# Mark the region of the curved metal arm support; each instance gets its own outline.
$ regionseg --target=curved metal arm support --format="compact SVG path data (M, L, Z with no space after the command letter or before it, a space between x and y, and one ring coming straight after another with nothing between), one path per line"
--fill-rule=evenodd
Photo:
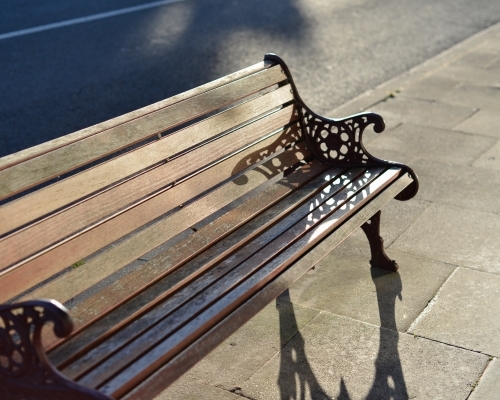
M373 124L373 128L376 133L381 133L385 128L384 120L380 115L369 112L358 114L342 119L325 118L313 112L301 99L287 65L280 57L274 54L267 54L263 60L279 64L285 73L293 90L295 99L298 104L298 110L301 122L301 127L310 150L316 158L325 164L339 166L379 166L398 167L411 176L414 181L395 198L399 200L407 200L413 197L418 191L418 178L414 171L406 165L376 158L367 151L362 142L362 136L366 127Z
M62 375L49 361L43 348L41 335L44 324L48 322L53 323L55 334L59 337L65 337L71 333L73 325L66 308L56 300L33 300L10 305L0 305L0 387L5 399L55 400L64 399L87 400L91 399L110 400L110 398L90 389L81 386Z

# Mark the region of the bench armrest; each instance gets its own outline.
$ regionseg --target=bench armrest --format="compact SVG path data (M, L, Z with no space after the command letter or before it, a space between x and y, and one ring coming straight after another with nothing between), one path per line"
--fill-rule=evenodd
M371 155L364 146L362 140L364 130L373 123L373 130L377 133L381 133L385 128L385 123L380 115L370 112L362 113L350 116L343 119L337 119L327 118L317 115L302 103L302 128L305 133L306 141L311 151L317 159L326 164L334 166L379 166L398 167L411 176L414 181L395 198L399 200L408 200L414 197L418 191L419 184L417 174L409 166L397 162L379 159Z
M14 304L0 305L0 386L5 392L8 399L43 399L110 400L110 398L92 390L79 385L69 380L52 365L48 359L42 344L42 329L46 322L52 322L55 335L59 337L65 337L71 333L73 325L66 308L56 300L33 300Z
M409 167L400 163L380 159L373 156L367 151L362 142L363 133L366 128L373 124L373 128L376 133L381 133L385 128L384 120L380 115L370 112L361 113L341 119L335 119L323 117L313 112L301 99L287 65L281 58L274 54L266 54L265 61L280 64L287 77L289 82L293 89L295 99L298 104L298 111L302 130L309 149L316 159L327 165L353 167L384 166L401 168L404 173L408 173L414 181L395 198L399 200L407 200L415 196L419 187L417 174Z

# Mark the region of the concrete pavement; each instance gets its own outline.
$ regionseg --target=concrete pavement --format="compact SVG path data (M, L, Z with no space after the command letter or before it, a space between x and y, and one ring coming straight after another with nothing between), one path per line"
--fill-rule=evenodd
M497 24L408 72L364 94L329 114L336 118L369 109L383 115L389 128L379 136L368 131L364 142L374 156L405 162L414 168L420 178L421 189L416 198L404 203L393 201L382 212L382 232L389 255L399 262L400 272L391 273L369 268L369 247L361 231L356 232L311 270L275 303L271 304L161 395L157 399L237 399L242 397L252 399L448 399L493 400L500 397L500 56L500 24Z

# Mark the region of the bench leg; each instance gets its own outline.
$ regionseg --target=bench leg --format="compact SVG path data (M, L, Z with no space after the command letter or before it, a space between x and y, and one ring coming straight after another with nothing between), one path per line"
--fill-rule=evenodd
M399 267L395 260L390 259L385 252L383 244L383 240L380 234L380 221L381 211L380 210L361 226L368 239L372 257L370 261L371 266L391 271L397 271Z

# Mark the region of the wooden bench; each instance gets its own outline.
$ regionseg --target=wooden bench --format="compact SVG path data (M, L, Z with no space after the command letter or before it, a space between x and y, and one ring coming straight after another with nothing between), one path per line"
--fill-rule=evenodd
M409 167L371 157L361 143L362 131L372 123L376 132L384 130L383 118L370 112L336 120L319 117L302 102L285 62L270 53L258 64L150 106L0 159L0 302L0 398L5 399L97 399L154 397L293 283L361 225L370 240L372 265L396 271L397 265L385 255L379 235L379 210L391 199L407 200L419 189L416 176Z

